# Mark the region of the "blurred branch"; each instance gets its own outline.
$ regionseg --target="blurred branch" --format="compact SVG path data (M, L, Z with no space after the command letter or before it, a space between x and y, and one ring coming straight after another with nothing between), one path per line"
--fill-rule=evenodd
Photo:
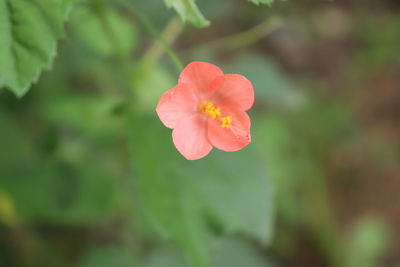
M167 25L164 30L161 34L161 38L170 46L174 42L181 32L184 26L182 22L176 17L173 17ZM144 61L157 61L160 56L162 56L162 55L164 48L162 44L157 40L154 43L147 51L144 55L143 58Z
M125 1L119 1L119 4L123 7L129 12L133 14L143 25L146 29L160 44L164 49L171 60L174 64L176 68L179 73L183 70L183 65L181 61L177 55L173 50L167 41L160 35L155 27L147 17L135 8L131 0L129 3Z
M272 16L261 23L248 30L238 33L226 36L219 39L202 44L188 49L184 53L190 53L200 48L205 49L211 49L214 51L218 51L235 50L239 48L244 47L256 42L272 33L283 25L283 20L278 16Z

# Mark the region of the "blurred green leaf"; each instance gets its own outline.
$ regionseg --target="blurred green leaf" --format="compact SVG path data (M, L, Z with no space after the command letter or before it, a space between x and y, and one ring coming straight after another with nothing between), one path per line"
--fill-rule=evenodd
M21 96L26 93L30 85L37 80L42 70L50 68L52 61L56 54L56 43L57 39L63 36L63 22L66 20L68 12L73 2L72 0L52 0L48 1L36 0L27 1L23 0L0 0L0 87L7 87L17 95Z
M72 19L71 24L74 31L78 38L89 48L98 54L104 56L109 56L118 53L127 56L133 51L137 43L136 30L132 21L129 20L116 11L112 7L104 8L96 8L88 6L82 6L75 9L72 15Z
M372 267L379 266L379 261L384 254L388 246L390 238L389 230L386 225L379 217L371 216L365 216L360 219L353 227L352 233L349 236L347 252L347 260L348 258L347 266L350 267L359 267L357 266Z
M196 161L188 161L178 154L171 141L170 130L166 128L158 121L146 119L131 129L140 128L132 137L132 149L135 153L138 181L145 212L152 223L164 236L172 239L180 245L191 263L198 267L209 266L210 262L209 254L214 240L211 222L215 222L218 228L228 232L244 233L261 241L266 242L271 237L273 221L273 210L271 186L262 161L256 152L249 148L239 152L231 153L214 151L204 159Z
M270 5L275 1L273 0L248 0L251 2L258 5L259 4L266 4Z
M273 234L274 212L274 202L272 185L268 178L269 176L265 168L265 163L260 159L260 155L250 147L240 152L230 153L215 151L204 159L197 162L187 169L187 177L192 176L197 189L201 193L201 197L207 206L209 211L228 233L241 233L253 238L265 244L271 240Z
M183 256L178 250L173 247L169 246L159 246L152 250L151 252L145 260L144 264L144 267L188 267L188 265L185 260Z
M119 107L123 106L123 101L120 97L113 95L103 95L99 94L95 96L59 94L59 96L53 99L53 101L44 103L43 108L46 115L47 119L51 120L54 124L59 125L65 128L70 128L92 138L100 139L106 142L112 141L120 132L123 127L124 120L119 115L117 112Z
M249 54L238 58L233 62L227 65L224 69L226 73L238 73L243 75L251 81L254 87L257 102L265 102L269 105L276 108L280 108L295 109L301 107L304 103L306 99L305 93L293 83L289 79L279 68L272 59L266 59L257 55Z
M194 25L198 27L204 27L209 26L210 22L204 18L200 11L195 3L195 0L164 0L165 3L167 7L171 8L171 7L175 9L182 19L184 21L188 21L192 23Z
M110 172L104 163L96 168L91 167L88 160L82 161L80 157L75 157L75 161L68 159L46 157L39 152L31 137L2 112L0 116L0 123L2 127L0 134L0 147L9 153L0 153L0 188L7 192L14 204L16 217L29 221L48 221L64 223L91 223L106 220L112 215L118 212L122 202L117 181L110 178Z
M295 222L301 214L301 210L298 209L295 191L299 184L305 177L314 175L315 164L311 158L304 143L299 141L297 135L290 126L290 125L283 117L270 114L261 120L257 121L253 131L253 142L257 142L260 149L265 155L271 177L275 181L277 193L277 200L278 210L280 214L286 221Z
M316 187L320 182L324 180L324 171L321 165L320 158L329 149L331 145L337 144L338 140L343 140L343 135L347 138L355 135L356 127L350 112L343 104L339 104L334 101L330 104L325 101L308 99L303 106L295 111L286 114L279 112L271 112L266 116L257 118L253 132L254 139L258 141L259 148L265 156L267 161L271 177L276 183L278 192L277 196L280 215L284 217L287 222L293 223L301 217L305 215L305 211L298 210L298 199L300 195L294 192L298 192L300 187L304 190L306 186Z
M244 267L242 266L250 267L270 267L275 266L266 260L257 250L255 246L253 246L248 242L241 240L237 238L222 238L218 243L212 254L213 262L212 267Z
M357 68L368 73L376 69L382 68L386 64L393 62L398 62L400 58L397 52L400 42L400 37L397 33L397 31L400 26L400 16L389 16L384 20L377 21L374 17L364 17L358 18L357 27L356 29L360 40L360 48L356 53L358 61Z
M339 266L343 266L342 245L339 236L339 231L334 222L334 217L331 210L328 196L325 173L321 159L325 158L330 148L344 135L348 138L354 126L349 119L351 117L345 108L334 101L329 104L325 101L308 101L307 105L296 111L285 114L272 112L256 121L257 126L254 130L254 139L258 140L260 150L264 152L272 177L275 181L277 194L277 211L282 223L281 225L289 231L295 229L297 224L306 222L307 227L317 238L318 245L327 258ZM279 237L276 241L282 249L283 245L288 249L290 245L290 239L284 244Z
M216 241L216 244L213 248L211 254L211 266L216 267L270 267L275 266L267 261L258 251L256 247L245 241L238 238L226 237ZM149 256L144 265L146 267L189 267L180 253L175 249L169 246L161 246L152 251Z
M143 211L145 215L158 231L166 238L172 239L180 245L189 259L195 266L202 267L208 266L208 252L212 238L211 234L207 228L205 221L202 218L203 214L202 209L203 204L198 193L194 190L194 186L190 181L190 177L187 177L179 172L183 166L183 161L174 149L168 131L157 120L141 120L141 121L132 126L132 149L136 159L134 163L136 167L137 179L143 205ZM142 131L135 131L134 128L140 128Z
M123 250L116 248L99 248L97 249L89 250L83 258L79 267L133 267L137 266L134 259L133 255L129 251Z
M161 64L157 64L153 62L143 62L137 65L134 76L135 77L134 81L136 90L135 92L138 98L138 104L140 105L140 109L146 113L153 112L156 106L161 95L167 90L171 88L175 85L174 82L169 73Z

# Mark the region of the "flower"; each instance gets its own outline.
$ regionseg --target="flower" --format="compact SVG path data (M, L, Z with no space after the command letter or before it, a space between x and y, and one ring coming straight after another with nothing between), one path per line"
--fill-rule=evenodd
M173 129L172 136L176 148L186 159L191 160L199 159L205 156L215 147L224 151L236 151L242 149L251 142L250 129L250 119L245 111L252 107L254 100L254 91L251 82L243 76L235 74L224 74L217 66L204 62L192 62L186 66L180 75L177 85L163 94L158 103L156 110L159 117L166 127Z

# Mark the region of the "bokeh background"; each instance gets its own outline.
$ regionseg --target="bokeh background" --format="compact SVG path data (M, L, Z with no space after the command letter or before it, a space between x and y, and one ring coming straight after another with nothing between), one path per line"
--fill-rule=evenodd
M296 0L278 1L271 5L256 5L244 0L198 0L197 5L211 24L206 29L183 24L174 11L166 8L162 1L77 1L66 25L66 37L59 42L57 56L51 70L45 72L24 97L17 98L7 90L0 90L0 266L163 267L317 267L321 266L358 267L400 266L400 2L396 0ZM228 73L239 73L252 80L256 93L256 104L250 112L252 120L252 144L240 152L230 153L214 150L204 159L193 162L184 160L173 147L170 130L164 127L155 113L155 107L161 94L176 84L179 73L164 47L186 64L196 60L214 63Z

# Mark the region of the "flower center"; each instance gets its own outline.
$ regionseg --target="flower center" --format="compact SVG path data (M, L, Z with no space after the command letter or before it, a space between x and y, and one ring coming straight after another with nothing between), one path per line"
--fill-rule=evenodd
M232 116L228 116L222 117L220 108L216 107L213 103L209 102L202 104L199 106L199 110L203 113L210 117L214 120L218 120L221 121L221 127L224 128L230 128L231 126L232 120Z

